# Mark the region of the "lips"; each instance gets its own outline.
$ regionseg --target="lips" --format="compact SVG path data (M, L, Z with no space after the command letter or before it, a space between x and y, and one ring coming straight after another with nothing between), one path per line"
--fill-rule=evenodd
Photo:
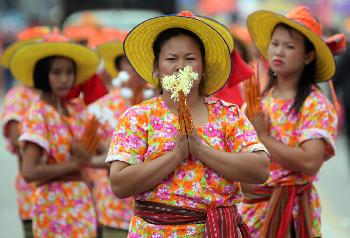
M279 59L275 59L274 61L273 59L273 64L278 66L279 65L283 64L283 61Z

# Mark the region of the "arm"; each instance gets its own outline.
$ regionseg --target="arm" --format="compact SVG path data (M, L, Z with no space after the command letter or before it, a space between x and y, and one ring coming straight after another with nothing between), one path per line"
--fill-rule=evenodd
M177 146L173 150L153 160L137 164L130 165L124 162L116 161L111 164L110 171L110 181L112 190L117 197L124 198L140 193L144 192L156 186L167 176L175 170L183 159L188 157L188 144L186 136L179 138Z
M109 167L107 163L105 161L106 158L108 153L108 147L105 143L101 142L100 142L97 149L96 155L92 156L92 157L90 160L89 166L95 168L101 168L108 169Z
M189 141L190 153L195 157L200 160L208 166L227 179L247 183L252 183L257 184L264 183L268 179L269 173L269 159L268 155L264 152L260 151L251 153L251 152L232 153L228 152L222 151L217 150L204 145L200 143L198 136L194 129L194 134L189 137Z
M283 166L288 169L303 173L309 176L315 175L319 170L322 165L324 160L325 142L321 139L311 139L306 141L302 143L300 147L291 147L280 142L269 136L269 119L265 116L259 113L256 117L253 123L255 128L262 143L266 146L270 153L273 160L280 163Z
M259 137L264 145L265 145L271 154L274 161L279 162L283 166L288 169L300 172L305 174L311 176L315 175L319 170L322 165L324 160L325 142L321 139L314 139L306 141L299 147L291 147L284 144L267 135L259 135Z
M19 122L14 120L11 120L5 125L6 135L9 140L9 141L16 152L20 151L19 150L19 144L18 139L20 135L19 128Z
M37 145L30 142L26 142L24 146L23 153L22 171L24 179L28 182L38 182L58 178L73 172L79 170L79 166L77 162L73 160L58 164L41 164L40 159L43 154L43 149Z

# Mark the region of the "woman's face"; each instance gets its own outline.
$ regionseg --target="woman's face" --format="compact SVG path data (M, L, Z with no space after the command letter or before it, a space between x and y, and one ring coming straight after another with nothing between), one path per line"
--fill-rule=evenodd
M49 83L53 93L58 97L65 97L73 86L75 79L74 64L72 60L67 58L60 57L56 57L58 58L55 58L51 66L51 68L49 72Z
M288 30L286 27L278 26L273 33L271 39L270 43L268 47L268 60L272 71L279 75L286 77L293 75L300 75L306 65L310 63L314 58L315 56L313 51L306 54L305 47L305 39L303 35L299 32L295 30Z
M158 65L157 64L156 74L159 79L163 78L164 75L171 75L176 72L188 65L192 67L193 71L197 72L199 76L198 80L194 81L193 88L198 88L200 83L203 71L203 62L201 53L200 49L195 40L190 37L186 35L180 35L171 38L166 42L165 42L160 51Z

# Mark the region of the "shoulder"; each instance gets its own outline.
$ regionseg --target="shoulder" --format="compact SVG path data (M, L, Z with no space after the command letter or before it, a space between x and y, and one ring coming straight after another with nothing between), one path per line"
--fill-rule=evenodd
M160 108L161 106L161 101L160 96L153 98L142 102L142 103L135 105L127 109L123 115L123 117L127 117L134 116L140 117L144 116L149 117L152 111L153 111Z
M209 97L208 97L205 99L207 104L212 106L212 109L215 117L218 118L225 118L229 120L230 121L241 116L241 112L238 106L235 104L219 99L213 96Z
M302 108L303 113L308 113L311 111L315 112L318 111L335 111L333 104L329 101L325 94L319 89L316 88L312 90L312 91L307 97L304 102L303 109Z

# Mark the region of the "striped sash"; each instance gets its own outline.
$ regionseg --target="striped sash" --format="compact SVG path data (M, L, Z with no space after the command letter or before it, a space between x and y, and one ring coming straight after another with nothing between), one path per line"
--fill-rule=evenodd
M235 206L227 207L221 207L208 210L184 208L172 206L160 203L144 201L139 201L137 200L135 204L135 215L140 217L148 223L158 225L174 225L197 224L205 224L206 227L204 237L213 238L237 238L241 237L246 238L250 238L247 227L244 223Z

